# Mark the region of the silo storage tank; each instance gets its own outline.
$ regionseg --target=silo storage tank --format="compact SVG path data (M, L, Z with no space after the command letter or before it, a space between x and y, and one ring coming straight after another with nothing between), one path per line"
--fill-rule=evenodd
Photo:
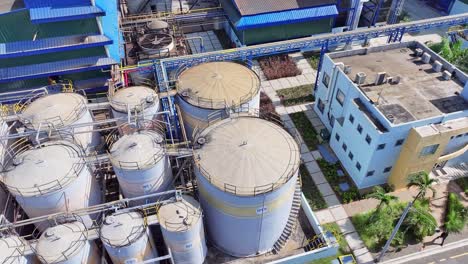
M9 191L15 198L30 218L61 212L69 212L95 205L100 204L101 200L100 188L85 161L82 148L68 141L50 141L37 146L27 145L13 151L14 155L12 159L7 162L7 167L3 177L3 182ZM91 225L91 217L84 217L83 219L88 226Z
M106 217L100 229L100 237L106 249L114 264L138 263L159 257L155 247L151 240L150 234L143 216L140 212L118 212L112 215Z
M27 245L25 241L19 237L15 235L9 235L4 237L0 237L0 263L11 264L23 264L32 263L29 258L26 257L24 253L26 249L26 245Z
M45 230L38 240L34 250L38 258L42 263L53 264L66 264L101 263L98 249L93 241L88 241L86 226L80 222L76 221L51 227Z
M134 86L130 87L124 88L118 90L113 94L109 96L109 100L114 118L119 118L118 125L128 121L128 115L129 109L132 116L137 114L147 120L151 120L157 118L157 113L159 112L160 106L159 98L155 90L145 86Z
M50 130L52 131L72 125L84 125L73 129L65 129L59 133L51 133L61 139L72 138L86 150L92 150L99 144L100 136L98 132L93 132L93 125L85 125L93 122L92 115L87 106L87 99L80 95L75 93L60 93L43 96L28 104L19 116L19 119L28 129L36 131L40 130L48 132Z
M200 201L204 212L208 233L215 246L231 256L245 257L269 252L281 235L286 225L292 206L300 161L300 153L297 145L292 136L279 126L275 124L262 119L244 116L238 116L220 121L203 130L196 140L198 144L194 149L195 174L197 179Z
M166 245L170 248L175 262L177 264L201 264L204 262L207 252L201 209L199 203L193 198L189 196L183 195L180 199L167 203L161 206L158 212L158 218Z
M110 146L110 159L119 182L120 187L125 197L130 198L163 191L169 189L172 183L172 172L169 158L164 147L164 137L158 132L147 130L139 130L127 135L124 135ZM146 201L140 201L141 204Z
M189 138L191 138L195 128L202 129L209 125L209 120L227 116L225 109L229 111L244 111L248 110L253 112L259 109L260 101L260 80L257 74L248 68L240 64L232 62L212 62L202 64L186 69L179 74L177 84L177 101L181 109L181 113L184 123L185 129Z

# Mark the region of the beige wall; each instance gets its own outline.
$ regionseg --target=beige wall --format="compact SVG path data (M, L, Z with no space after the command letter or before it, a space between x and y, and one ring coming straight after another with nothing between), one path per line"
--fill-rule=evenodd
M438 162L452 136L468 132L468 126L456 127L452 129L438 125L439 126L420 128L412 128L403 146L398 159L394 166L394 167L388 180L388 183L392 185L397 189L405 188L407 184L407 179L409 175L423 171L429 173ZM421 156L421 152L424 147L431 146L431 145L439 144L439 146L434 154L423 156ZM445 155L445 160L448 158L454 158L464 153L463 149L452 155ZM443 129L435 129L438 127Z

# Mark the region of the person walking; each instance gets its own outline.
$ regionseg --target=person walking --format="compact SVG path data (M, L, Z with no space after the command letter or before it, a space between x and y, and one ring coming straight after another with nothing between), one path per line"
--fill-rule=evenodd
M448 233L449 232L445 231L438 237L442 238L442 241L440 245L443 246L447 237L448 237Z

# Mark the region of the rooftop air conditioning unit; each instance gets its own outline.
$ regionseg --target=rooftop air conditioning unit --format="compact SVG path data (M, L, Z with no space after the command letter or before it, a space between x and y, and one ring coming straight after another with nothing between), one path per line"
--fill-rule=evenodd
M385 76L386 78L386 72L380 72L376 74L376 76L374 84L376 85L380 85L384 83L385 83L386 79Z
M349 65L345 65L344 68L344 73L347 74L351 73L352 68L353 67Z
M443 79L448 81L449 80L452 78L452 73L448 72L450 71L444 70L446 71L443 71L442 75Z
M390 83L394 84L398 84L401 80L401 76L400 76L396 75L398 76L393 76L392 78L392 82Z
M421 57L423 54L423 50L419 48L416 48L414 54L415 55L418 57Z
M429 63L431 59L431 55L427 53L424 53L422 56L422 60L421 58L422 62L423 62L427 64Z
M441 62L437 61L435 61L432 66L432 69L436 72L441 72L442 68L442 66L443 66Z
M364 72L360 72L356 74L355 79L355 83L359 85L364 84L364 83L366 79L366 74Z

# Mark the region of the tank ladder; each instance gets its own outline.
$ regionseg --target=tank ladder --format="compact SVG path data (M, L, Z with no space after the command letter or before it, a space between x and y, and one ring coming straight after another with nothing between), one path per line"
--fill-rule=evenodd
M288 220L284 229L281 235L274 245L272 251L274 254L278 254L285 245L286 245L287 241L291 235L297 222L298 217L301 206L301 198L302 194L300 178L299 176L296 185L292 206Z

